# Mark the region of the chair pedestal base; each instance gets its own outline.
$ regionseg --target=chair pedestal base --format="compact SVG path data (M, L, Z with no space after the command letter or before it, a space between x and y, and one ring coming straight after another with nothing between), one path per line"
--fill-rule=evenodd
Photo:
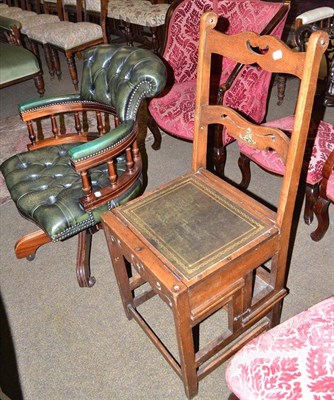
M91 276L90 265L90 253L93 230L88 229L79 233L78 236L78 245L77 254L76 271L77 279L80 287L92 287L96 282L95 278ZM15 254L18 259L27 258L30 262L35 258L36 250L43 245L51 242L51 238L42 230L38 230L24 236L18 240L15 246ZM97 227L94 231L98 231Z

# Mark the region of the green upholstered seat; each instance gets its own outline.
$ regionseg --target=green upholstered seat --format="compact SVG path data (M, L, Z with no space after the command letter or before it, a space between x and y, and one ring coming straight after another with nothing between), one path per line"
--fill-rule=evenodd
M72 143L65 145L45 147L39 150L22 153L7 160L2 167L2 171L6 179L6 183L10 191L12 199L23 216L33 221L48 234L53 241L62 240L99 223L101 214L137 196L142 193L142 178L138 179L128 190L97 208L86 212L80 202L80 198L84 195L80 175L72 167L68 151L79 143ZM93 168L90 172L91 181L94 192L109 184L107 165L103 163L101 166ZM116 161L117 173L119 177L126 171L126 163L124 157Z
M38 61L34 54L25 48L4 43L0 43L0 84L2 84L26 77L35 73L39 73L40 69Z

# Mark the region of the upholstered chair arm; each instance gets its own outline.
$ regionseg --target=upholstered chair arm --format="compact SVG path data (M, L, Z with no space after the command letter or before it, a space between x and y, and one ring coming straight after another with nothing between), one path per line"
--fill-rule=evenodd
M20 22L17 20L11 18L3 17L5 16L0 16L0 30L4 35L8 43L19 46L23 46L22 45L20 38L20 31L22 26Z
M136 48L105 45L105 47L93 48L86 52L81 87L81 97L87 101L97 101L109 107L114 107L120 123L117 127L96 140L76 146L70 150L69 155L73 166L81 175L83 191L86 195L80 200L87 211L110 200L122 190L136 181L141 173L141 161L136 140L137 134L137 126L136 121L137 113L143 99L152 97L163 89L166 81L166 72L165 67L161 60L150 51ZM103 163L107 163L110 184L94 193L89 178L89 170ZM124 172L118 176L117 171L119 164L124 164Z
M66 113L85 110L86 111L92 110L96 111L96 110L115 113L114 107L108 106L94 101L90 101L82 98L80 94L70 94L68 95L51 97L24 102L19 105L19 111L23 120L25 121L46 117L57 114Z
M93 167L107 161L114 155L119 153L120 145L124 146L128 146L129 142L133 141L133 136L136 134L134 121L130 120L121 124L105 135L93 141L81 144L71 149L69 153L71 161L74 167L79 172L88 166Z
M119 125L113 130L107 134L93 141L82 144L72 148L69 152L71 162L76 171L81 174L82 184L82 188L85 195L81 198L81 202L86 210L92 209L113 199L127 187L129 187L138 179L141 174L141 160L136 140L137 132L135 121L130 120ZM110 183L94 192L89 177L90 170L103 164L107 164ZM124 172L118 176L119 168Z
M78 141L85 142L88 138L92 139L94 135L102 135L107 131L103 120L103 116L110 114L113 120L116 116L114 107L96 102L83 99L80 94L70 94L69 95L50 97L26 102L19 104L19 110L22 120L26 123L31 143L28 147L30 150L55 144L67 143L71 141L78 142ZM91 127L83 126L84 116L84 112L92 112L96 117L96 122L94 123L91 117ZM63 118L63 126L60 126L60 119ZM36 140L41 136L44 140ZM95 133L91 134L93 126ZM35 131L36 126L39 132ZM55 138L57 142L54 143Z

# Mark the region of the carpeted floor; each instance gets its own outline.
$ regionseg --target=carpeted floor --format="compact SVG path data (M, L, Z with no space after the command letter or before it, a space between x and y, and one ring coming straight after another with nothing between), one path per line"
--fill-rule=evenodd
M102 232L98 232L93 239L92 258L92 270L98 282L92 289L82 289L78 287L75 274L76 238L44 246L37 252L36 259L32 262L15 258L13 249L16 239L33 230L34 226L19 215L12 201L0 206L1 224L0 254L1 258L0 280L1 284L1 367L0 374L2 391L12 400L126 400L135 399L184 400L185 396L181 381L135 322L126 320L118 293L117 286L111 267L105 239ZM314 243L309 236L314 226L305 226L301 217L297 218L297 226L288 282L290 292L284 303L282 321L333 294L334 220L334 205L330 208L331 224L329 231L322 241ZM148 143L142 148L147 167L148 191L191 169L191 144L165 135L160 152L153 151ZM147 318L162 332L165 340L175 348L175 344L170 311L164 304L155 297L150 306L145 310ZM229 392L224 379L225 366L221 366L200 383L198 400L227 399ZM250 190L264 195L266 200L274 204L281 179L254 167ZM276 107L276 90L272 94L267 119L276 118L291 112L291 102L297 89L295 81L288 81L286 97L281 107ZM237 165L237 148L232 144L228 149L227 176L236 181L241 180ZM23 96L16 85L17 96L0 91L1 104L7 103L10 107ZM220 329L219 321L208 320L207 327L208 332ZM334 123L334 110L328 110L324 118Z

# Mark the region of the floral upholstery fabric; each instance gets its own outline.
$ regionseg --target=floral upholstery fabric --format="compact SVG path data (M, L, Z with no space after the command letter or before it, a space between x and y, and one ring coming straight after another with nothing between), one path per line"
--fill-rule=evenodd
M70 49L91 41L103 38L102 29L99 25L87 22L82 22L74 23L66 21L61 21L61 22L43 25L44 29L42 30L38 27L33 27L27 30L28 36L32 39L42 43L48 43L60 47L65 50Z
M103 38L103 35L101 26L97 24L86 22L78 22L76 23L70 23L65 27L55 24L52 31L46 32L46 39L49 44L53 45L58 46L66 50L73 48L85 43L95 40Z
M320 182L322 178L322 169L329 155L334 149L334 125L323 121L322 120L319 124L311 123L306 146L304 168L307 169L306 183L313 185ZM276 174L283 175L285 171L285 166L281 159L275 151L269 149L263 151L249 147L243 143L239 142L240 152L265 169ZM292 115L263 125L272 127L279 128L287 133L291 133L293 128L294 118Z
M8 7L10 8L3 11L1 8L0 13L1 16L13 19L20 20L20 18L24 18L38 15L35 12L31 11L26 11L19 8L17 10L16 7ZM15 10L12 9L16 8L15 9Z
M156 27L164 25L167 12L170 4L153 4L149 1L137 0L133 0L125 6L124 5L120 7L115 11L118 15L117 19L123 20L123 21L142 26L151 27Z
M117 12L119 8L119 7L123 7L131 4L133 0L111 0L113 1L108 1L107 10L107 16L110 18L116 18ZM87 11L96 12L100 12L101 8L101 4L100 0L86 0L85 5L86 3L86 9Z
M26 29L26 33L29 37L29 38L33 40L44 44L47 43L46 37L46 33L52 30L56 24L65 28L69 23L70 22L64 21L59 21L61 22L53 23L45 23L42 30L39 26L33 26L29 28ZM71 23L69 24L73 24L75 23Z
M258 337L245 346L242 350L238 352L228 365L226 373L226 382L231 391L241 400L333 400L334 394L334 297L331 297L286 321Z
M196 86L196 74L198 54L199 31L200 17L202 13L213 9L213 1L207 0L185 0L175 9L168 28L168 38L163 57L172 68L174 75L174 83L170 90L165 96L153 99L150 103L149 108L151 115L162 129L174 135L191 140L193 139ZM244 113L257 123L262 122L265 114L269 83L272 75L257 67L246 66L224 97L224 103ZM224 32L228 34L234 34L244 31L252 31L260 33L282 6L278 3L264 3L258 0L250 0L228 1L218 1L218 14L222 17L225 28ZM235 65L235 63L224 58L220 75L220 82L224 83ZM281 36L285 22L285 17L272 33L277 37ZM222 143L226 144L233 139L224 135ZM183 91L186 86L186 92Z
M8 13L8 18L9 16L9 14L17 12L22 12L23 10L21 8L17 7L10 7L6 6L8 7L1 7L0 12L0 13L2 16L6 16Z
M60 20L58 16L49 14L38 14L40 15L30 16L31 17L18 18L18 19L21 23L22 24L21 31L23 34L27 34L28 30L33 27L35 26L39 27L41 25L59 22Z

